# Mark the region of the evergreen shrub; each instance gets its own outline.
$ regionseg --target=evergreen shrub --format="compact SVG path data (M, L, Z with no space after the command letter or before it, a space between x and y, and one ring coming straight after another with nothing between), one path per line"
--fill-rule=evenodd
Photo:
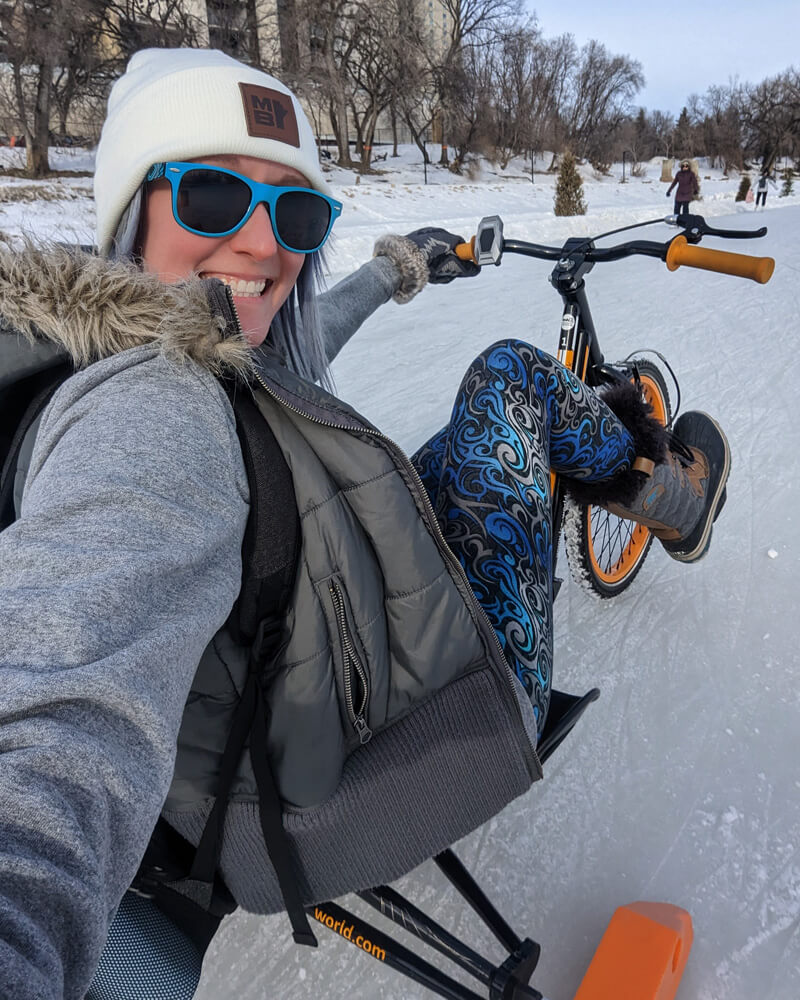
M586 215L587 207L584 199L583 184L577 169L575 157L570 151L566 151L562 157L558 173L555 192L554 211L556 216Z

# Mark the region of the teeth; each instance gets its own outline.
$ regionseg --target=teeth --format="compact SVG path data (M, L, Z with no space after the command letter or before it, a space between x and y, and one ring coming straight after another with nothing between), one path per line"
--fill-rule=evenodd
M267 280L252 281L248 281L219 274L209 275L213 276L230 287L234 295L240 297L257 297L261 296L267 285Z

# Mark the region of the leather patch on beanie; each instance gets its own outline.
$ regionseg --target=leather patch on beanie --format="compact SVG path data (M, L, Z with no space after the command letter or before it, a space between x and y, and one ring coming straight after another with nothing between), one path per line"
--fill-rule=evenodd
M291 98L285 94L272 89L240 82L240 86L249 136L278 140L299 148L300 144L297 119Z

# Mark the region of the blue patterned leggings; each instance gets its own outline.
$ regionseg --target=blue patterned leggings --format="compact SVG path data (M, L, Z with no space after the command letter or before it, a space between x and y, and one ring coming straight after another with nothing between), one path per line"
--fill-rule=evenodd
M530 696L541 734L550 698L552 655L552 542L550 469L573 479L600 481L629 467L635 457L633 441L627 430L600 398L554 358L522 341L502 341L486 349L469 367L458 391L449 423L411 456L433 503L446 540L462 564L476 596L489 617L507 659Z

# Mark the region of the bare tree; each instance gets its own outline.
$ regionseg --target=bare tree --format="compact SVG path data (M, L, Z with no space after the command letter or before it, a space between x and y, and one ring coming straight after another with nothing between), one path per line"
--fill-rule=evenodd
M392 61L395 68L391 105L410 132L412 139L419 149L426 163L430 161L425 141L439 111L440 103L439 85L441 56L437 53L425 28L418 3L407 4L402 32L395 41Z
M53 109L58 118L58 131L61 137L66 137L70 128L69 123L70 115L77 101L81 100L86 103L90 92L96 89L94 85L105 61L102 52L102 32L100 18L91 17L86 19L83 30L75 35L66 47L59 65L55 67L52 80L51 97ZM96 121L90 126L84 114L81 130L82 135L97 131ZM91 118L99 117L96 109Z
M571 35L566 34L553 39L540 41L537 45L535 56L535 78L533 82L533 104L531 112L531 125L532 151L539 152L547 148L557 151L563 149L565 133L562 111L566 103L571 77L577 62L577 48ZM555 166L555 158L550 167Z
M448 133L454 126L454 109L459 103L462 107L469 104L469 95L462 92L466 78L463 72L463 64L466 48L490 44L493 36L519 16L522 0L438 0L448 17L449 31L446 44L438 54L428 45L432 60L431 70L438 102L437 112L441 125L443 140L440 162L445 166L448 162L447 141Z
M410 132L412 139L419 149L426 163L430 162L426 145L426 137L434 120L438 103L438 94L430 62L421 47L419 26L415 23L412 29L416 34L415 40L410 44L403 46L398 50L396 62L397 73L396 77L397 83L392 96L392 104Z
M102 10L103 28L110 58L120 73L132 52L147 47L190 46L197 45L202 34L202 26L189 0L96 0L96 6Z
M572 91L567 123L571 144L580 157L606 158L615 131L628 115L630 101L645 84L641 64L627 56L613 55L599 42L592 40L581 49L579 64L572 80Z
M569 35L550 41L544 40L534 22L509 25L499 32L485 47L490 54L493 72L488 100L492 117L494 154L504 169L513 155L530 155L541 150L545 139L553 140L559 130L560 120L559 112L575 62L575 44Z
M660 155L671 158L674 152L672 139L675 121L669 112L654 110L648 114L649 125L655 144L655 155Z
M492 146L501 168L506 168L512 156L534 147L534 108L536 97L536 72L538 32L533 25L523 25L500 32L488 51L492 75L491 86L493 93L490 97L493 116Z
M787 110L787 133L784 139L781 151L791 155L797 160L800 150L800 72L792 67L785 72L785 93L784 97Z
M450 126L449 137L454 150L454 157L449 166L454 173L461 173L468 154L477 148L489 146L494 138L496 118L492 115L492 99L495 91L497 70L496 51L492 46L482 47L469 46L464 50L462 59L452 69L452 88L449 94Z
M789 144L795 147L800 133L800 110L798 74L793 68L781 74L768 78L754 86L748 85L745 89L745 98L742 109L742 120L749 152L760 159L763 171L770 169L774 163L782 146Z
M369 171L375 131L379 116L389 107L400 86L400 78L398 72L399 42L404 37L405 5L401 0L384 0L379 4L366 4L360 10L354 37L353 56L346 68L350 86L350 106L357 135L357 146L360 157L360 171Z
M57 115L62 133L67 131L70 108L77 97L104 96L110 83L122 70L129 53L146 45L193 44L197 24L185 0L14 0L0 6L0 40L8 60L12 82L11 107L6 107L5 118L13 115L26 137L27 174L38 177L50 172L48 152L52 115Z
M340 166L351 167L348 112L351 90L347 67L355 49L358 21L362 5L351 0L297 0L295 7L298 29L303 41L298 47L296 87L312 109L312 114L319 122L326 114L330 121L338 147L338 162Z
M64 54L64 50L77 26L67 11L61 11L60 6L47 0L16 0L0 8L0 38L11 69L13 108L26 140L27 173L32 176L42 176L49 171L48 151L53 72ZM61 13L67 18L67 23L60 17ZM72 12L77 13L78 3Z
M700 102L700 109L703 115L701 126L703 148L705 155L712 159L712 166L718 162L726 175L731 166L741 170L744 165L744 135L742 123L742 89L737 83L732 82L725 86L710 86Z
M669 113L656 110L649 113L645 107L640 107L635 117L631 118L620 126L617 135L617 142L614 153L616 158L621 158L625 152L630 153L633 159L631 174L636 177L642 174L644 162L656 156L672 157L672 139L675 121Z

